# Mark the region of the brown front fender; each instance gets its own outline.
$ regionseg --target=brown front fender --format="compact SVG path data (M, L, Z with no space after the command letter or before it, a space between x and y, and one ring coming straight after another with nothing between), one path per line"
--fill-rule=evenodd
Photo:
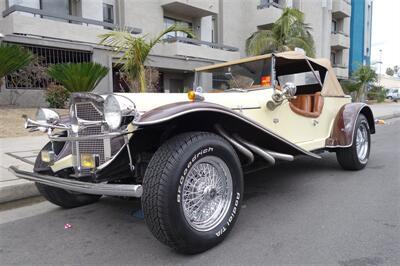
M373 115L372 111L370 107L364 103L350 103L343 106L339 111L335 119L330 136L326 141L326 148L342 148L351 146L353 142L353 138L355 130L356 122L359 115L362 114L367 118L371 134L375 134L375 124Z
M186 131L209 131L217 133L214 128L214 125L219 124L230 134L237 134L243 138L269 150L294 155L305 155L320 159L320 156L308 151L285 139L259 124L238 112L217 104L206 102L179 102L159 107L145 113L133 122L138 128L149 133L144 135L150 135L152 131L151 128L158 129L164 132L169 132L169 136ZM250 107L253 109L257 109L261 107Z

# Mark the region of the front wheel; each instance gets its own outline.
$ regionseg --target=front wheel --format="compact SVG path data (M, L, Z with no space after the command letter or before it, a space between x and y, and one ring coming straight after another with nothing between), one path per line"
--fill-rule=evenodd
M336 151L337 159L339 163L344 169L349 170L361 170L366 166L369 159L370 149L371 144L370 131L367 118L361 113L357 119L353 139L352 145L347 148L341 148Z
M143 186L142 205L146 222L154 236L159 240L180 252L192 254L202 252L218 244L228 235L238 216L242 200L243 182L243 175L239 159L234 149L223 139L215 134L202 132L192 132L179 135L165 142L154 154L149 164L144 177Z

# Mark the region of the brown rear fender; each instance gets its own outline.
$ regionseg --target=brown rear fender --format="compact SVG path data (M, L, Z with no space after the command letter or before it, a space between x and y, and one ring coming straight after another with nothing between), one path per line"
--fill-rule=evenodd
M372 111L370 107L364 103L350 103L344 105L339 111L335 119L330 136L326 141L326 148L344 148L352 146L356 122L359 115L362 114L367 118L371 134L375 134L375 124L374 117Z
M274 151L294 155L304 155L316 158L320 158L320 156L311 152L307 151L293 143L277 135L261 125L238 112L217 104L206 102L180 102L162 106L149 111L132 122L137 126L139 131L148 132L149 134L141 133L142 137L146 136L157 130L166 135L165 138L184 132L193 131L206 131L218 133L215 129L215 125L219 124L231 135L236 134L249 141L262 147ZM259 109L260 107L245 107L242 109Z

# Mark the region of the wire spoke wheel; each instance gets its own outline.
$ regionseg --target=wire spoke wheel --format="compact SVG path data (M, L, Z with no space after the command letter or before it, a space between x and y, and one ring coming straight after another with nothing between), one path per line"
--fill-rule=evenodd
M210 231L220 224L224 218L230 206L233 192L232 177L229 169L225 162L216 156L206 156L197 162L191 167L183 184L182 199L182 206L185 218L189 225L196 230L201 231Z
M369 145L368 132L365 124L363 123L361 123L357 130L356 141L356 148L358 159L362 162L364 162L367 158L368 151Z

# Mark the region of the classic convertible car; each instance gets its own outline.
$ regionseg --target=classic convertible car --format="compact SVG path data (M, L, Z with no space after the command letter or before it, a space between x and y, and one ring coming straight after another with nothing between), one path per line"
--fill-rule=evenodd
M351 98L345 95L328 61L324 59L313 59L295 52L285 52L247 58L235 61L199 68L195 70L194 90L184 93L167 94L147 93L133 93L102 95L87 93L77 93L72 96L69 116L60 118L58 114L48 109L39 109L35 120L26 118L26 127L32 130L40 130L48 134L50 141L39 154L32 173L11 167L17 176L36 182L38 190L50 202L66 208L76 207L97 201L102 195L140 198L146 223L153 234L157 239L180 252L187 253L198 253L206 250L221 242L229 233L238 217L243 197L243 172L273 165L278 162L295 160L299 155L320 159L320 152L336 152L338 163L346 170L359 170L365 167L369 158L371 141L370 134L375 133L374 119L371 109L363 103L351 103Z

